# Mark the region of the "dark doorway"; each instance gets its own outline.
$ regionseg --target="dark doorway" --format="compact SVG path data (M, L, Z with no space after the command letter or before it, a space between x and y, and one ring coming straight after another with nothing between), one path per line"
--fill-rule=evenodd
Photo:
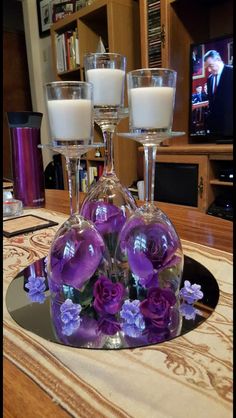
M10 136L6 116L6 112L11 111L32 111L32 106L30 88L27 57L23 21L22 5L21 2L14 0L6 0L3 6L4 11L3 44L3 177L6 178L12 179L11 159Z

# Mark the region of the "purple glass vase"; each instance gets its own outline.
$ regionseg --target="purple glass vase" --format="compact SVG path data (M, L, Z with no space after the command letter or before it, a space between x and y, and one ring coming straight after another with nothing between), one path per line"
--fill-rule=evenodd
M13 191L15 199L18 199L22 201L24 207L43 207L45 202L44 170L43 167L42 151L38 146L40 143L40 128L43 114L38 112L7 112L8 122L10 129L12 160L13 182Z

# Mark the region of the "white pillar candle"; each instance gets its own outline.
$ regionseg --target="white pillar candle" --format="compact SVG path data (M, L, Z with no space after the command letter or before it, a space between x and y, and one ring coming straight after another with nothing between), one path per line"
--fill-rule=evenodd
M139 88L131 88L129 92L129 99L131 102L131 122L133 128L142 129L167 129L171 128L172 122L173 113L174 97L175 89L171 87L141 87Z
M124 81L125 77L125 71L118 69L98 68L100 69L91 69L87 70L87 80L93 84L94 88L94 105L101 106L118 106L122 104L123 98Z
M93 108L91 100L83 99L64 99L60 100L48 100L48 111L51 130L52 137L55 139L63 140L70 140L87 139L91 137L92 131L92 114Z

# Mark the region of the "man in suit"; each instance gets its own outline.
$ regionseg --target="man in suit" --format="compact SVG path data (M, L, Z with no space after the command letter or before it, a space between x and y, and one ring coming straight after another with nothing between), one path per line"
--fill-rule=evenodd
M218 137L225 136L232 137L233 133L233 66L225 65L221 58L220 54L215 50L209 50L204 56L204 60L205 66L211 74L209 76L207 80L207 88L209 104L209 109L207 117L207 133L215 135L216 133Z
M197 85L196 88L196 93L193 93L192 97L192 101L193 105L195 103L202 102L203 98L202 100L202 87L201 85Z

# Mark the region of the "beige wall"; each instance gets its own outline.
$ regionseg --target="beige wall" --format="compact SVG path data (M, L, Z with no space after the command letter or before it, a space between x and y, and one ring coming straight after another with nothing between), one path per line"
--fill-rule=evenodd
M22 4L24 24L27 55L28 62L31 93L33 111L43 112L43 117L41 131L41 144L47 144L50 140L47 113L44 94L44 83L54 80L52 69L50 36L39 38L38 21L36 1L32 0L22 0ZM44 168L52 159L52 152L44 148L43 153Z

